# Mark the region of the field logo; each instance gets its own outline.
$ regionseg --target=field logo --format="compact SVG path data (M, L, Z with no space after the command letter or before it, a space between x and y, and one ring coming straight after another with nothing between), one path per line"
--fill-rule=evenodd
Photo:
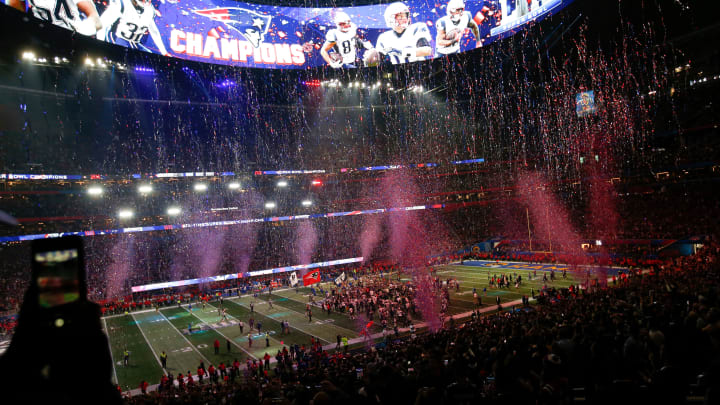
M195 13L219 22L223 22L232 29L238 32L257 49L264 40L264 37L270 25L271 20L270 16L260 14L254 11L235 7L220 8L199 10L193 10Z

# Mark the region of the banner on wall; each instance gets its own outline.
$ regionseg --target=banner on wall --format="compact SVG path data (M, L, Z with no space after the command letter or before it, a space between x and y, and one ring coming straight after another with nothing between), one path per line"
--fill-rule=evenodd
M305 69L310 67L353 68L388 63L397 64L430 59L474 49L513 34L526 25L558 11L574 0L442 0L438 3L422 0L376 5L340 8L300 8L263 5L224 0L29 0L5 0L17 8L23 8L37 18L97 39L134 49L196 61L250 67Z

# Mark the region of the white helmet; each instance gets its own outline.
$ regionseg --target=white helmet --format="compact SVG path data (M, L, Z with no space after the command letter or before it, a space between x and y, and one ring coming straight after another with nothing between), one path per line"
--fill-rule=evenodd
M335 14L334 21L336 25L338 30L342 32L348 32L351 27L351 20L348 14L344 12L340 11Z
M387 25L390 28L400 27L405 28L410 25L410 12L408 6L401 2L396 2L389 5L386 9L384 13L384 17ZM401 25L398 24L396 20L396 15L404 13L408 16L406 22Z
M454 22L458 22L460 19L465 8L465 4L463 0L449 0L446 11L449 18ZM457 12L460 11L460 13Z

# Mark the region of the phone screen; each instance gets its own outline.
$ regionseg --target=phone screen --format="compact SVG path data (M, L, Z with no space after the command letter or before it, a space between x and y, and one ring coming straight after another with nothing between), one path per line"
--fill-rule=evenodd
M38 300L40 307L49 308L76 301L80 298L79 283L79 256L77 248L60 250L36 252L33 258L36 263L37 269L36 281L38 288Z

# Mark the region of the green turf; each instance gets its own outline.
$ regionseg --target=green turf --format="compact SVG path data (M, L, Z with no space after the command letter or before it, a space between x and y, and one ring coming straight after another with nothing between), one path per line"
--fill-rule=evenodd
M282 335L281 331L280 322L272 318L259 313L257 306L254 314L251 314L250 309L241 303L234 300L225 300L225 305L229 313L235 320L242 320L245 325L245 334L244 341L248 350L258 357L262 357L266 352L271 355L274 355L285 346L292 344L306 345L310 344L311 338L309 334L293 329L289 335ZM249 325L249 320L251 316L255 319L255 325L258 321L262 323L261 335L257 336L257 329L253 329L253 344L251 349L247 344L248 340L247 336ZM270 345L268 348L264 333L269 331L269 337ZM287 312L278 308L277 312ZM235 328L240 329L236 325Z
M161 311L178 331L180 331L183 335L198 352L201 356L199 360L202 359L207 367L212 364L217 366L220 362L224 362L225 364L232 363L234 359L243 357L239 353L227 352L225 345L225 337L221 336L218 332L212 329L198 330L198 328L203 322L184 308L175 308L165 309ZM214 351L214 343L216 339L220 342L220 350L217 355ZM194 331L188 334L188 326L192 321ZM191 370L196 371L198 363Z
M167 365L167 371L175 375L179 373L185 374L188 370L196 370L202 358L198 352L179 334L177 330L161 313L151 312L139 313L135 315L139 325L158 357L164 350L168 356Z
M136 388L143 379L151 383L157 382L162 374L160 366L142 335L140 330L132 317L130 315L106 318L112 355L115 362L114 366L118 381L123 390ZM130 353L130 360L128 366L123 365L123 352L126 348Z
M321 314L319 308L313 307L313 312L312 323L305 315L305 307L302 305L302 312L288 304L293 301L281 300L283 301L274 301L273 308L270 308L266 301L255 304L255 312L264 315L265 319L270 318L269 322L277 324L279 329L279 321L285 320L290 323L291 333L302 333L320 338L325 343L335 342L337 334L343 334L352 337L358 335L351 330L344 330L339 326L334 324L333 320L328 321L327 316ZM238 302L248 309L252 298L243 297ZM273 317L274 314L282 314L278 318Z
M249 296L223 300L229 319L222 322L216 308L217 302L209 303L205 309L195 304L190 313L186 307L169 307L159 311L137 312L127 316L113 316L105 318L118 381L124 389L134 389L143 379L152 384L157 382L162 373L159 362L152 350L158 355L164 350L168 353L168 370L174 374L191 370L195 372L201 360L207 365L232 362L236 358L242 362L248 357L261 358L266 352L273 356L280 349L289 344L309 344L312 335L332 344L338 334L353 338L359 336L358 330L363 326L361 322L352 320L345 314L333 312L329 315L313 306L313 323L308 322L305 312L310 287L293 289L278 291L255 298ZM450 292L449 314L466 313L475 308L472 293L474 287L482 298L482 307L494 307L497 295L505 303L531 295L531 288L538 294L544 284L541 270L535 280L529 280L530 270L504 269L469 266L448 265L437 268L441 281L451 278L459 280L461 288ZM488 275L521 274L524 281L520 289L489 287ZM251 315L249 307L251 301L255 302L254 319L263 323L262 331L270 331L270 346L266 347L265 335L254 330L252 348L248 347L248 321ZM572 274L568 273L569 279L547 282L547 287L564 288L573 283ZM122 366L122 352L126 346L131 351L130 366ZM289 335L281 335L280 324L283 320L290 321L291 331ZM215 355L213 345L216 338L221 342L220 354ZM244 333L239 333L238 319L244 322ZM325 289L335 288L332 282L320 285ZM232 342L230 353L226 347L226 338ZM191 321L194 331L188 335L187 330ZM371 331L380 332L380 326L376 323ZM273 309L266 303L269 297L273 303ZM360 347L366 344L361 342L351 346ZM404 281L410 278L403 275Z
M350 337L358 336L358 331L364 327L365 322L357 322L351 319L347 315L332 311L329 316L326 311L321 311L319 307L313 306L313 320L322 321L332 320L333 325L343 329L341 334L346 334ZM281 291L273 294L272 297L274 305L279 305L296 311L304 316L308 300L307 296L301 294L297 294L293 291ZM381 332L381 327L378 325L371 326L371 333ZM335 341L335 337L332 337L331 341Z

